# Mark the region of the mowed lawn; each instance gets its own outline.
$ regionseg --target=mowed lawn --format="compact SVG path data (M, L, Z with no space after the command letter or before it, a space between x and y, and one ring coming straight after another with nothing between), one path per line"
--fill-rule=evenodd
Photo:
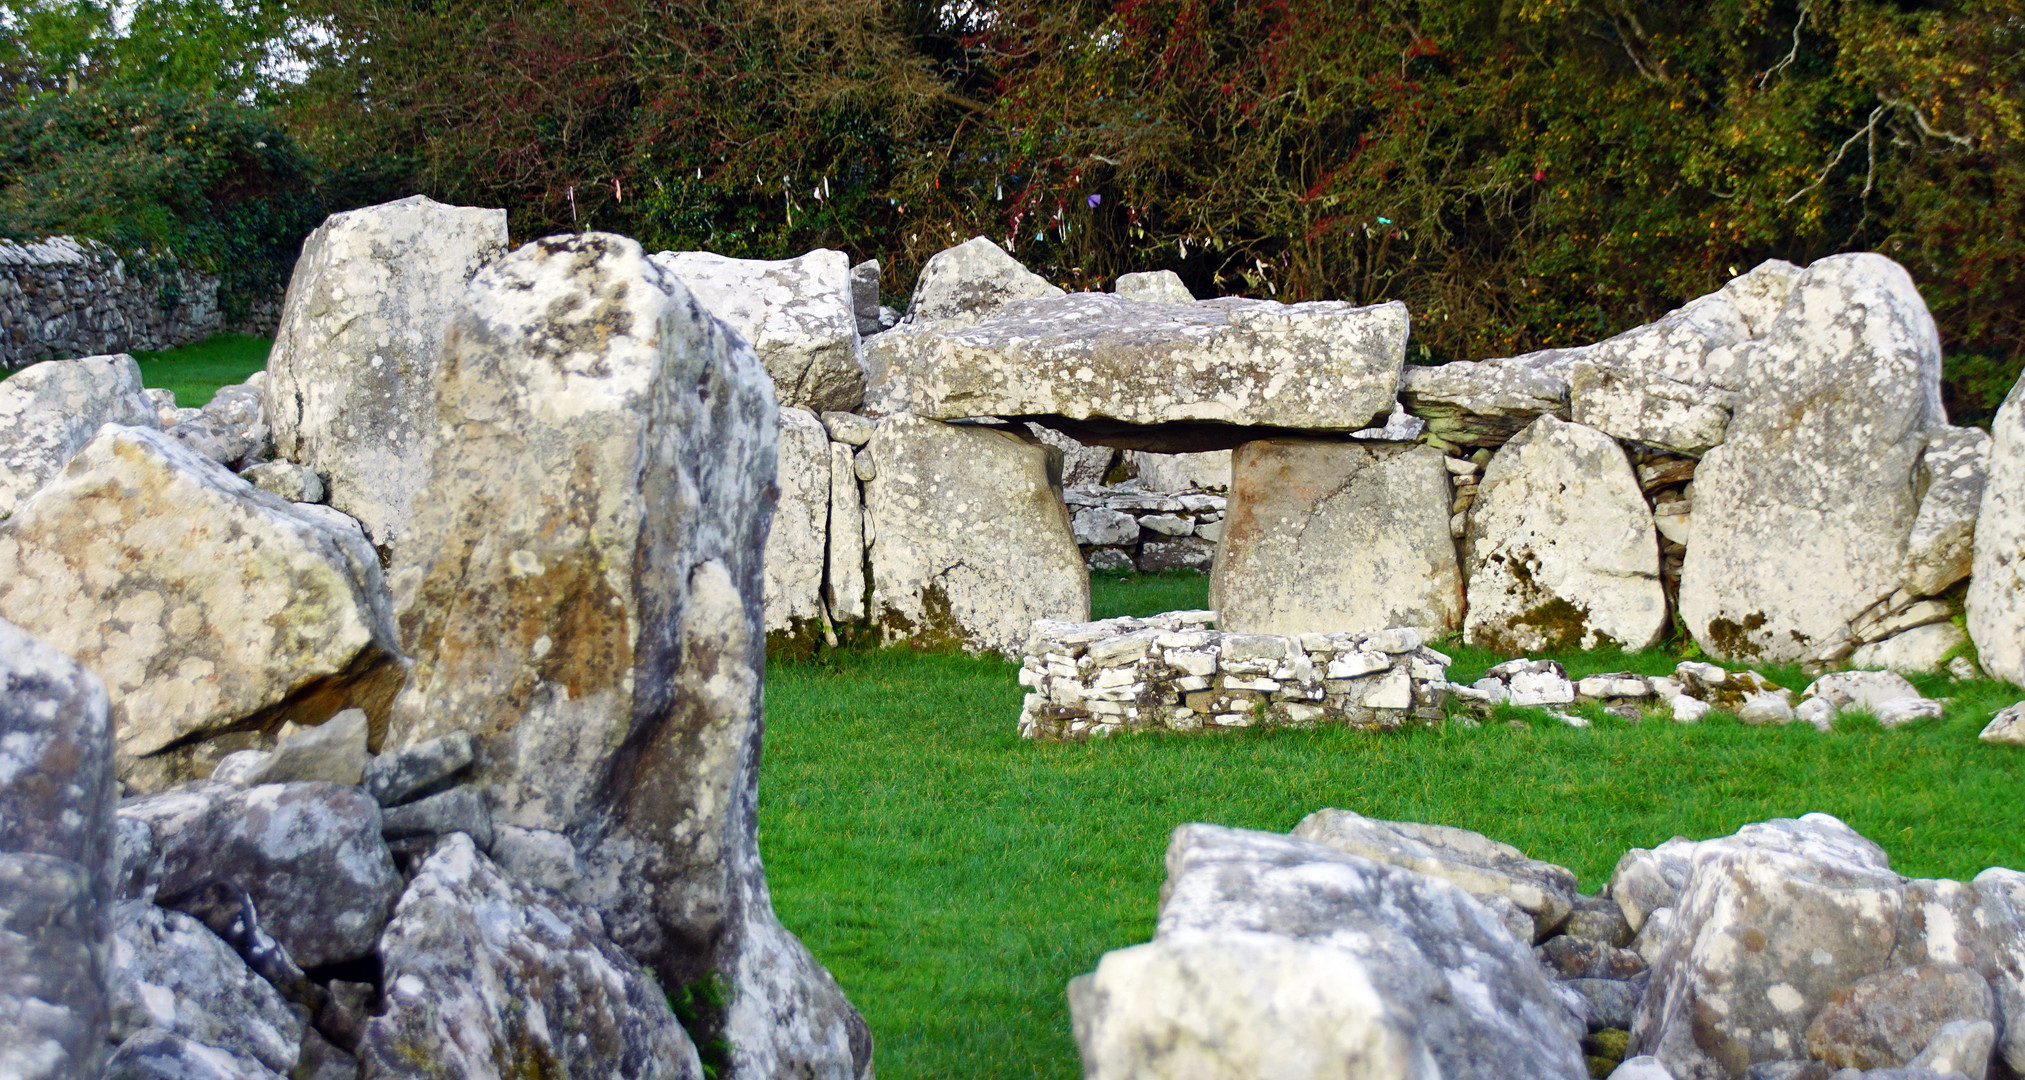
M272 344L272 339L242 335L226 334L172 350L132 353L141 370L144 387L172 389L179 407L200 408L209 403L219 388L243 382L251 374L264 369Z
M1904 874L1968 878L1989 864L2025 868L2025 750L1976 741L1991 712L2024 696L2008 684L1918 680L1924 693L1953 697L1944 720L1888 732L1863 719L1846 719L1830 734L1801 725L1750 728L1719 716L1698 725L1601 719L1584 731L1536 713L1506 712L1489 723L1371 737L1337 729L1127 737L1086 745L1035 745L1016 738L1016 666L999 660L890 651L841 651L810 663L770 663L759 835L778 913L836 975L873 1028L881 1079L1078 1076L1063 986L1107 951L1151 936L1165 842L1175 825L1196 820L1284 832L1318 807L1471 828L1576 870L1586 891L1602 886L1621 851L1682 835L1699 838L1728 833L1748 822L1815 811L1833 813L1885 847ZM1099 616L1204 606L1200 576L1099 579L1093 604ZM1657 654L1562 656L1572 671L1671 671L1675 659ZM1452 676L1468 682L1496 657L1453 649ZM1783 685L1805 686L1797 671L1771 671Z

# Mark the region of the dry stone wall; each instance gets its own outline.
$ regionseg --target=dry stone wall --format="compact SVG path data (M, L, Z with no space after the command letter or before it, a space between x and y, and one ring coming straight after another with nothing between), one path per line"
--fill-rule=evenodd
M224 324L218 301L216 277L172 268L143 275L100 242L60 236L26 244L0 240L0 349L0 371L46 360L169 348L201 340L223 331L271 335L279 315L279 297L257 302L247 317L236 324Z
M1395 729L1411 721L1436 721L1442 717L1449 657L1424 646L1413 628L1293 636L1227 633L1214 629L1215 611L1179 611L1148 618L1120 618L1084 623L1036 621L1022 661L1019 683L1029 688L1020 717L1019 733L1026 738L1069 739L1145 730L1194 731L1251 727L1338 724L1371 729Z

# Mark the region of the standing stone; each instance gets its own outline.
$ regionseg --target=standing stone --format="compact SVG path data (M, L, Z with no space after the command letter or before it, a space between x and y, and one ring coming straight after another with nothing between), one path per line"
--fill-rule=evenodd
M1017 300L1063 296L1063 290L1029 271L990 239L981 236L936 254L927 261L918 277L907 315L908 322L923 323L954 319L976 320L1006 303Z
M372 542L384 550L403 540L427 477L436 424L434 388L444 330L474 272L505 251L508 236L506 211L444 205L419 196L332 215L305 240L288 291L266 371L265 410L278 456L309 467L326 479L329 504L363 523Z
M1456 629L1462 619L1463 585L1449 528L1450 483L1442 452L1429 446L1275 438L1247 443L1233 453L1233 485L1210 585L1210 606L1219 611L1219 627L1229 632L1291 635L1392 627L1415 627L1432 638Z
M815 415L802 409L782 408L777 474L779 496L765 551L765 629L769 636L804 640L819 636L824 620L822 589L828 544L827 529L830 508L831 456L826 432Z
M815 411L855 409L863 399L865 380L859 357L859 321L849 259L842 252L821 248L794 259L774 261L739 259L703 252L661 252L652 261L679 277L696 301L746 339L773 382L778 405Z
M770 382L749 347L627 238L595 233L534 241L481 271L446 336L437 407L449 434L439 445L412 543L397 552L394 586L403 635L417 647L417 672L395 705L388 745L406 747L458 729L475 737L474 780L489 789L496 824L570 834L586 863L579 895L599 910L609 936L675 990L717 972L735 989L730 1005L700 1020L701 1040L723 1036L740 1049L733 1077L857 1077L870 1068L870 1036L834 981L772 915L755 834L763 656L762 563L780 427Z
M864 486L869 529L873 617L888 638L927 647L959 646L969 652L994 651L1017 657L1036 618L1088 621L1089 581L1062 497L1051 481L1051 449L996 428L946 424L901 413L882 419L868 448L876 464L876 477Z
M1182 304L1194 303L1196 299L1173 270L1121 274L1114 283L1113 292L1119 296L1152 302Z
M0 521L12 514L20 503L60 472L76 451L105 423L160 428L159 414L142 389L139 368L131 356L122 354L37 363L16 372L0 383Z
M0 616L14 620L93 669L108 685L123 776L137 778L135 759L219 732L265 726L285 718L315 724L345 707L362 707L378 724L403 675L377 557L361 537L311 520L155 430L109 426L80 451L65 471L0 526Z
M1973 537L1985 482L1991 436L1979 429L1942 426L1933 431L1920 466L1919 483L1924 492L1908 542L1902 579L1904 587L1915 596L1935 596L1971 574L1973 563Z
M1940 349L1933 321L1905 269L1880 255L1854 254L1821 259L1795 281L1784 309L1765 336L1734 346L1745 386L1724 443L1704 457L1695 476L1694 538L1683 569L1679 610L1701 648L1716 657L1784 662L1836 649L1848 639L1851 620L1897 589L1919 505L1916 472L1932 428L1946 422L1939 397Z
M381 942L386 988L384 1011L369 1020L360 1050L366 1080L432 1076L479 1077L540 1076L653 1080L702 1080L696 1049L667 1004L665 992L630 957L604 939L596 914L576 903L507 879L461 833L443 840L418 868Z
M1591 649L1607 643L1633 651L1653 644L1666 627L1667 609L1660 579L1659 547L1650 512L1624 450L1609 436L1593 428L1543 415L1499 450L1488 465L1469 519L1466 543L1468 612L1464 635L1471 644L1512 655L1546 650Z
M114 813L117 791L112 769L112 731L106 690L96 675L13 624L0 619L0 1076L25 1080L95 1080L106 1049L110 1016L108 965L112 943L110 913L113 897Z
M884 329L880 323L880 290L881 264L876 260L867 260L850 267L853 312L858 332L861 337L868 337Z
M1973 570L1966 600L1967 630L1985 670L1995 677L2025 685L2025 379L2021 379L2011 390L1992 422L1992 440L1987 459L1987 475L1973 534Z
M829 453L829 524L827 536L827 564L824 582L824 596L831 618L839 622L855 622L866 618L865 540L862 495L856 475L852 447L842 443L830 443L827 448Z

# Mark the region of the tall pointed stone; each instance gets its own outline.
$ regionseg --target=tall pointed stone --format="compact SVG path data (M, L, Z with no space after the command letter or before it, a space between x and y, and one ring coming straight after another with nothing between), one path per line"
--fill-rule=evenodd
M774 918L755 839L763 671L762 554L775 500L778 424L772 386L749 347L627 238L593 233L536 240L480 271L446 336L436 399L444 430L410 541L397 549L394 583L399 624L418 657L414 679L395 705L389 741L401 747L458 729L474 735L477 773L502 824L566 833L585 862L578 896L599 908L607 933L674 990L715 975L731 981L731 1001L693 1031L702 1045L720 1036L735 1046L732 1077L858 1077L870 1070L870 1036L834 981Z

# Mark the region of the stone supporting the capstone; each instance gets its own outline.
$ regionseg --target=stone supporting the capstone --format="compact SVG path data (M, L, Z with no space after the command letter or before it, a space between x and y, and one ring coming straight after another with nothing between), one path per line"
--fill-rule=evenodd
M1143 619L1125 617L1086 623L1037 620L1023 658L1019 681L1028 688L1018 727L1024 738L1073 739L1144 730L1196 731L1259 726L1309 727L1330 723L1377 730L1442 719L1449 657L1422 646L1419 632L1410 628L1288 636L1226 633L1212 628L1215 611L1179 611Z

